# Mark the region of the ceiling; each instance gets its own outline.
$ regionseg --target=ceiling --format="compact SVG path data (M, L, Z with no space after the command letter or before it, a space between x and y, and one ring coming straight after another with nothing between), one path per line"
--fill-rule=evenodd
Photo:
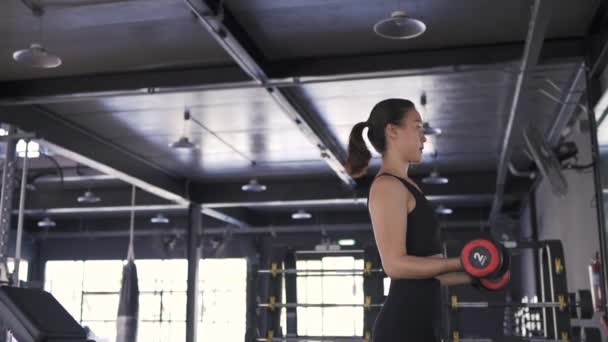
M0 8L0 65L0 121L34 133L68 172L77 166L116 177L117 183L98 186L114 196L127 199L131 182L169 203L192 200L209 205L228 202L215 191L232 195L229 201L244 204L236 215L241 221L268 224L270 216L301 208L343 216L366 211L360 204L283 205L252 208L245 203L339 198L364 197L369 177L350 184L342 171L351 127L367 118L374 103L392 97L412 99L426 122L444 132L438 136L430 136L423 164L412 167L411 174L419 180L434 169L458 180L461 174L483 175L485 189L466 190L466 180L440 188L423 185L435 195L457 196L436 200L484 214L491 206L501 153L528 30L532 1L501 2L435 0L431 1L297 0L225 0L221 30L217 15L218 1L195 2L193 13L187 1L46 0L42 23L43 45L63 58L63 66L53 70L30 69L11 60L12 51L27 47L39 34L39 22L21 0L8 0ZM522 149L521 127L531 122L547 133L563 104L559 102L569 87L584 55L584 38L597 8L596 2L553 1L538 62L528 71L517 112L519 118L512 132L512 161L520 167L530 164ZM414 40L387 40L374 35L373 24L400 7L425 22L429 30ZM31 202L35 209L70 205L59 197L75 195L71 192L96 186L96 181L73 182L69 191L64 187L48 188L49 198ZM279 189L270 195L241 193L240 186L254 177ZM169 144L184 136L193 141L199 149L183 152L170 148ZM518 195L526 191L520 180L509 176L506 193ZM380 157L374 152L370 177L378 169ZM52 169L56 166L35 161L37 168ZM193 119L184 122L183 115L187 110ZM113 193L110 188L122 188L122 195ZM426 94L427 104L421 105L421 95ZM288 188L299 183L298 191Z

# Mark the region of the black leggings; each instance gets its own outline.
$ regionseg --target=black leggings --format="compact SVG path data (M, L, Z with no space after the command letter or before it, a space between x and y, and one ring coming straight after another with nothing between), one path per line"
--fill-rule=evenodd
M372 342L440 342L441 322L441 301L440 282L435 279L416 280L408 279L391 280L391 283L388 296L380 312L374 325Z

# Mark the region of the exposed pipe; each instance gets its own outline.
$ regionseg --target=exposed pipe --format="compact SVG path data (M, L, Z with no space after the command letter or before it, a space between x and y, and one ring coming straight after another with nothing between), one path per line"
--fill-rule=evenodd
M72 207L40 209L27 209L23 212L29 216L36 216L80 214L129 213L132 209L136 212L157 212L161 211L170 212L184 212L189 206L178 204L163 204L161 205L137 205L133 207L129 206L110 206L88 207ZM308 200L265 201L253 202L239 202L211 203L203 204L203 209L202 213L208 216L215 217L213 211L221 215L225 215L214 210L217 209L239 207L259 208L264 207L295 207L318 206L343 205L358 205L365 206L367 199L363 197L355 198L343 198ZM429 201L446 203L451 202L489 202L493 199L493 194L465 194L463 195L430 195L426 196ZM504 198L510 200L517 200L515 196L509 195ZM13 211L14 215L19 212Z
M551 11L552 1L542 0L536 0L533 6L526 41L524 52L514 92L506 129L502 145L499 162L497 170L497 177L496 192L490 215L490 220L494 221L500 212L503 202L506 178L508 171L508 164L510 161L512 145L512 137L518 117L522 100L522 94L530 72L538 62L545 35L548 25Z
M581 63L577 69L568 88L565 92L565 97L561 103L552 125L548 130L546 136L547 143L552 147L558 143L562 132L571 119L579 105L583 92L577 90L585 88L586 75L585 64Z
M356 184L355 180L348 174L341 160L346 154L334 137L326 135L322 125L318 124L313 116L292 98L290 99L286 93L280 89L267 86L265 88L268 94L290 119L296 123L298 128L311 143L318 148L323 161L330 167L341 181L352 188ZM268 76L264 69L251 53L223 23L222 18L225 11L220 1L219 16L204 13L189 0L183 0L202 26L245 73L260 84L265 85L269 80ZM208 4L211 0L207 0L203 2Z
M248 235L267 234L274 235L281 234L339 232L372 231L371 224L330 224L326 225L301 225L251 227L251 229L243 230L229 227L213 228L207 228L203 229L202 235L224 235L229 231L235 235ZM84 232L40 232L29 234L32 238L39 239L99 238L114 238L127 237L130 232L123 230L114 230L100 230ZM139 237L152 236L183 235L187 233L186 229L182 228L168 229L142 229L134 230L134 235ZM486 227L490 224L488 221L473 221L447 221L440 224L441 229L460 229Z

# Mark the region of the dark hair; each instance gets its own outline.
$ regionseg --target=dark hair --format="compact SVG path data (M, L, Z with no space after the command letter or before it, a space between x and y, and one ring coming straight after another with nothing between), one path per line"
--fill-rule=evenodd
M386 146L385 127L390 123L398 125L409 111L415 108L414 104L411 101L403 99L386 99L376 104L373 108L367 121L359 122L352 128L349 139L348 150L348 155L346 165L346 169L349 174L354 177L358 177L362 176L367 172L367 168L372 155L367 146L363 138L363 128L368 127L367 135L368 139L376 151L381 154L385 154Z

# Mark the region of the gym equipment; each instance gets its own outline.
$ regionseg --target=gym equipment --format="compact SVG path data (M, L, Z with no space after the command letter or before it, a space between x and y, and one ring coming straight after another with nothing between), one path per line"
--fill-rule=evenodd
M137 270L134 260L134 210L131 210L130 227L130 237L127 255L127 264L123 266L122 280L117 321L117 342L135 342L137 337L139 302L139 292ZM135 203L136 187L132 186L131 206L134 207Z
M306 342L311 341L318 342L316 341L337 342L367 342L371 339L363 337L359 337L331 336L298 336L296 337L285 337L257 338L256 341L265 342Z
M495 277L485 278L478 279L480 284L484 289L494 291L503 290L510 281L511 274L510 270L505 270L507 271Z
M14 203L13 198L15 193L14 189L17 182L15 181L16 165L16 144L18 139L16 127L8 126L6 130L10 133L6 137L6 147L2 172L1 188L0 193L0 283L8 285L11 281L7 264L9 240L12 218L11 211L12 213Z
M276 277L281 274L295 274L299 276L337 276L358 275L369 276L373 273L383 273L382 268L372 268L373 266L371 262L365 262L365 269L312 269L308 270L288 269L281 269L279 264L275 262L271 264L271 269L262 269L258 270L258 274L270 274L272 277Z
M25 149L23 157L22 172L20 190L18 217L17 234L15 246L14 268L12 276L12 284L16 286L20 286L19 279L19 272L20 266L23 235L24 214L28 168L28 162L29 158L28 153L30 143L30 139L25 139Z
M464 270L473 277L482 278L488 276L490 276L501 268L503 256L502 257L503 250L494 242L488 239L476 239L468 242L463 248L460 255L460 257Z
M504 289L510 281L511 274L510 269L510 254L503 245L497 244L501 253L501 266L497 271L490 275L483 278L477 279L472 283L474 284L479 283L477 287L481 287L483 289L492 291L496 291Z
M580 305L576 305L580 310L580 319L589 319L593 318L594 309L591 292L588 290L579 290L578 293L579 301ZM577 312L575 307L572 313L570 314L577 315L573 317L578 317Z
M534 328L525 328L524 335L526 330L540 336L531 338L513 337L506 337L504 341L525 341L529 340L542 341L550 341L554 340L571 341L571 317L576 316L579 309L586 318L592 314L593 307L589 292L579 291L579 297L576 301L576 295L568 294L563 248L560 240L549 240L536 242L514 242L504 246L511 248L531 248L537 250L538 264L538 274L540 287L538 295L538 302L530 303L490 302L460 302L457 296L448 297L446 304L449 326L446 336L455 341L466 341L467 339L459 338L458 322L460 309L487 308L493 307L504 308L521 308L527 312L534 310L532 314L537 318L524 324L534 324ZM470 341L492 341L487 339L470 339ZM508 269L508 265L501 265L501 270ZM505 258L505 263L510 263L509 259ZM515 334L519 334L516 327ZM519 319L515 317L516 324Z
M587 311L592 310L592 304L587 301L582 302L568 302L570 296L559 295L557 302L522 303L512 302L514 303L498 302L460 302L457 296L453 295L451 298L449 305L452 310L466 309L471 308L509 307L517 307L540 308L557 308L561 311L570 310L571 307L580 307L582 311Z
M365 297L365 302L363 303L342 304L334 303L321 303L317 304L295 303L281 303L277 302L277 297L271 296L268 303L259 303L257 306L261 308L266 308L271 311L282 308L299 308L297 307L309 308L313 307L315 308L338 307L362 307L367 310L374 308L379 308L384 305L380 303L373 303L370 296Z
M599 329L597 328L586 327L583 329L584 335L584 341L589 342L601 342L602 340L602 335Z
M86 332L59 303L52 295L47 292L40 290L2 286L0 290L0 320L19 342L87 342Z
M538 130L534 125L530 124L523 132L524 141L530 154L541 174L549 180L553 193L560 197L565 197L568 192L568 184L561 170L561 165L555 153L547 144Z

